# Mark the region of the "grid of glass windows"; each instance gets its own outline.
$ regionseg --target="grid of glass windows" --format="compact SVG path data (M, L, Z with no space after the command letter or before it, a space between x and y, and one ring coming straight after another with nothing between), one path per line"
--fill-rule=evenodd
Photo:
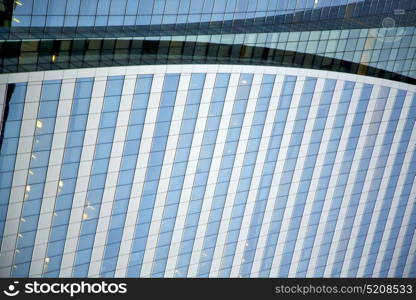
M377 162L375 174L371 183L371 192L368 196L366 206L364 210L364 215L361 220L361 225L356 243L354 246L354 251L352 261L350 265L349 274L352 276L356 276L359 263L365 241L365 237L368 232L371 218L371 215L375 208L375 202L380 191L379 190L381 184L383 172L385 171L387 162L388 154L391 150L393 139L393 134L397 127L399 119L398 120L405 98L405 92L400 90L396 97L388 123L385 137L384 137L382 150ZM388 90L385 91L388 97Z
M262 75L244 65L239 73L227 68L209 77L206 69L158 74L147 71L125 81L123 72L114 70L104 77L102 98L92 98L101 84L94 78L81 77L74 80L72 89L65 97L72 97L70 109L66 113L67 127L60 126L61 80L44 80L39 87L41 95L26 94L32 83L7 83L0 152L2 206L1 223L3 235L0 260L0 275L5 276L34 276L55 277L65 274L76 277L97 276L206 277L215 275L220 277L355 276L410 276L416 212L414 198L416 151L415 147L416 91L409 85L367 79L363 82L346 81L326 73L315 75L309 70L301 74L292 70L269 68ZM57 169L54 207L41 214L47 175ZM78 177L84 151L91 151L91 168ZM132 226L126 226L131 201L138 201ZM62 151L62 161L57 166L50 163L51 151ZM21 149L19 139L29 138L33 141L30 149ZM74 201L78 187L84 185L85 200ZM29 120L24 117L36 102L38 108ZM98 226L100 217L106 211L107 227ZM68 253L68 238L75 242L74 252ZM22 204L17 218L11 204ZM62 150L54 147L55 139L62 139ZM106 187L115 191L108 199L104 197ZM10 257L9 242L14 235L15 244ZM25 133L26 124L33 124L33 133ZM96 143L84 140L94 132ZM38 244L38 236L46 234L47 239ZM26 177L24 182L16 181L20 173ZM198 147L191 148L197 133ZM14 233L10 228L10 224L19 224ZM146 127L152 129L142 139ZM26 166L22 165L22 157L27 157ZM118 180L107 180L115 174ZM96 240L104 233L105 240ZM158 194L162 186L166 193Z
M163 276L166 265L176 217L179 204L183 184L194 132L205 79L205 74L193 74L190 81L187 98L183 114L184 116L176 147L175 159L173 163L173 167L171 172L169 186L164 206L164 211L159 232L157 247L156 247L152 272L153 277Z
M151 146L150 154L147 165L147 169L142 193L141 194L140 204L135 229L135 235L131 251L134 255L130 256L128 276L139 276L141 268L148 235L157 191L162 167L163 160L167 143L176 97L179 82L180 74L167 74L164 79L162 92L154 131Z
M414 96L410 108L403 130L400 134L400 141L398 147L397 154L395 158L394 163L391 167L391 173L388 182L388 186L384 193L384 195L380 211L380 216L376 221L376 227L377 229L374 235L367 260L367 264L365 267L364 276L369 276L373 273L375 264L377 259L377 255L383 238L383 231L386 225L389 212L390 211L395 191L398 186L399 175L401 172L403 164L407 151L408 146L411 141L410 138L415 125L416 117L412 111L416 104L416 100ZM387 273L384 269L383 274Z
M28 276L40 213L43 198L43 194L51 149L59 97L61 86L61 80L51 80L49 81L44 81L42 85L42 89L35 126L29 166L27 176L21 216L21 220L18 230L18 238L16 244L16 253L15 253L13 270L11 276L22 277Z
M319 96L321 97L318 108L318 112L312 130L306 158L303 164L302 174L300 176L300 183L296 192L296 196L293 205L293 209L291 214L285 242L285 246L281 260L281 265L278 276L281 277L287 277L289 274L289 268L290 268L296 241L305 207L316 162L317 157L325 126L330 106L333 96L336 80L326 80L322 92Z
M210 35L187 36L185 40L189 41L228 44L240 44L255 47L263 47L290 52L305 53L323 56L358 63L365 66L370 66L415 78L416 72L414 61L416 46L416 42L415 27L376 28L352 29L334 30L320 30L289 32L281 32ZM185 38L172 36L172 40L182 40Z
M184 277L187 275L199 219L200 215L211 164L211 159L213 155L224 105L225 99L230 77L230 74L217 74L214 86L203 138L198 160L191 193L190 200L186 217L184 229L182 235L175 273L175 277Z
M180 60L209 63L218 60L225 62L241 61L247 64L260 63L279 65L289 65L329 69L346 72L403 80L400 76L416 79L416 64L414 60L416 49L415 26L398 26L390 28L364 28L321 30L306 30L287 32L257 32L212 34L203 33L171 35L164 33L159 36L152 35L133 38L129 37L100 39L94 36L87 40L40 40L6 41L0 49L1 72L9 72L78 67L87 67L114 64L118 65L123 64L176 63Z
M5 111L3 117L3 124L1 133L0 148L0 218L0 242L2 241L9 198L12 184L13 174L18 146L20 129L22 121L27 85L26 83L18 83L16 84L9 84L7 89L6 104L7 109Z
M246 147L246 152L243 160L243 164L238 184L232 211L230 223L228 227L228 231L224 249L222 255L221 270L219 274L220 277L229 277L233 261L233 255L235 251L244 213L245 207L247 201L254 169L263 131L276 76L266 74L263 77L253 118L252 124L249 135L249 140Z
M301 251L301 259L298 264L297 272L297 276L304 277L306 276L311 256L315 238L322 213L324 203L328 189L329 183L341 137L351 99L355 86L353 82L348 81L344 83L335 115L333 126L331 129L330 136L325 154L320 154L324 156L323 163L325 167L321 169L318 182L315 188L316 192L312 203L311 213Z
M113 139L117 121L118 113L124 80L124 76L113 76L108 78L105 93L96 143L95 148L94 159L92 164L87 193L82 217L82 221L75 262L75 266L73 272L73 277L83 277L87 276L96 232L101 205L111 153Z
M303 137L305 125L307 120L316 83L316 78L311 78L307 77L305 81L297 110L296 117L291 135L286 157L283 163L283 168L280 181L276 200L272 215L271 224L267 237L266 247L265 247L263 256L260 276L268 277L273 259L281 225L283 221L283 215L286 205L296 163Z
M127 211L131 193L132 186L134 178L135 168L138 156L148 104L153 77L152 75L139 75L136 82L135 93L133 97L126 137L124 146L123 153L114 200L111 218L107 236L107 240L104 257L101 269L101 277L113 277L115 270Z
M315 276L322 277L324 273L329 251L331 246L331 241L333 237L336 224L337 224L336 220L342 204L347 183L358 141L364 120L365 114L373 86L368 84L363 87L355 113L354 118L348 138L348 146L343 155L342 162L340 166L341 171L338 175L337 185L333 194L329 214L325 228L325 238L320 248L317 267L315 271Z
M378 132L389 92L389 88L382 88L380 91L378 96L374 97L377 100L371 116L371 122L367 129L367 134L363 149L361 149L361 157L357 157L358 167L354 182L352 186L352 195L345 197L345 200L349 200L345 219L344 220L341 233L342 239L338 245L337 250L337 256L333 268L332 274L335 276L339 276L342 264L348 244L348 241L346 237L350 236L354 220L356 216L357 209L365 180L374 148L374 146Z

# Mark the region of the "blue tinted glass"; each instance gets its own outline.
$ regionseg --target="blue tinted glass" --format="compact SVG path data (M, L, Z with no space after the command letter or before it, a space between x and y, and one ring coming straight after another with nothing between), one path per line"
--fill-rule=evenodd
M342 202L342 197L345 191L348 174L343 172L347 172L351 169L352 160L347 156L353 155L358 141L358 139L354 137L354 133L352 129L348 140L348 144L352 150L344 152L343 161L340 167L344 174L339 174L337 187L335 189L334 197L331 206L331 213L338 213ZM334 231L336 224L329 219L326 224L325 231L325 237L329 242L321 245L320 251L321 255L318 260L318 266L321 266L325 264L327 260ZM365 111L367 107L370 93L372 89L372 85L364 85L360 96L359 103L357 106L356 112ZM353 121L352 128L356 128L360 131L364 118L364 114L356 114ZM316 276L322 276L323 272L323 268L318 268L314 271ZM338 268L336 264L333 272L338 272Z
M36 0L35 6L34 4L33 7L33 14L36 15L45 15L47 11L48 1L49 0Z
M77 15L79 11L80 7L80 1L82 0L74 0L72 1L66 1L66 14L69 15Z
M245 112L253 76L252 74L241 74L240 76L236 93L236 99L240 99L242 101L235 101L233 107L230 123L236 129L229 129L224 147L224 153L226 153L221 160L217 183L214 192L214 198L210 213L203 246L201 259L200 259L197 276L207 277L210 269L214 252L214 248L216 241L216 236L219 229L220 221L226 198L226 194L230 182L231 174L230 170L233 166L238 143L234 141L239 139L241 131L243 119L238 115Z
M19 249L26 248L21 253L17 252L14 258L14 263L17 267L12 270L12 276L28 276L29 268L29 263L33 249L35 240L37 224L39 217L43 191L46 179L46 174L52 142L52 138L60 89L60 80L43 82L38 113L38 119L47 116L54 117L49 120L43 120L46 122L50 121L51 125L44 127L40 125L42 121L37 120L37 129L34 135L34 143L30 160L26 187L24 196L25 200L22 209L21 217L26 222L20 222L18 232L26 238L18 239L16 247ZM39 163L37 160L37 155L39 155ZM47 93L50 89L51 93ZM48 108L45 104L49 104Z
M128 127L128 135L133 136L132 131L136 139L133 143L125 142L123 157L121 163L121 169L117 185L110 224L108 238L108 245L105 250L104 259L101 269L101 276L106 277L110 277L114 276L117 258L122 236L122 232L127 211L131 189L135 173L134 168L137 162L137 158L140 148L140 141L143 127L139 130L134 126L135 122L135 118L131 114ZM144 109L133 113L139 115L144 119L145 111L148 102L152 80L152 76L146 75L141 75L136 79L135 95L133 96L132 107L139 106Z
M268 147L266 157L267 157L260 181L260 188L257 194L254 206L253 215L251 219L247 239L247 243L243 254L244 262L241 267L240 276L246 277L250 275L256 247L265 210L268 196L270 191L270 186L272 177L276 164L279 151L279 147L281 142L284 128L284 123L287 117L291 96L287 98L283 95L292 95L294 90L296 77L292 76L286 76L283 83L281 95L279 101L279 107L275 115L271 138Z
M186 101L184 115L187 119L182 121L180 133L173 168L171 172L171 179L169 185L169 191L166 197L165 208L163 214L162 224L159 231L159 236L158 245L155 252L155 262L153 268L153 276L163 276L166 265L169 252L169 247L163 246L170 244L174 228L174 218L176 215L180 200L181 190L186 169L186 165L192 141L192 134L184 134L187 132L194 133L198 110L198 106L193 104L199 104L202 94L202 89L204 84L205 74L192 74L189 85L188 93ZM188 109L191 107L197 109Z
M245 205L248 200L248 191L250 186L256 160L258 148L260 144L260 140L255 137L261 137L272 91L272 84L275 79L275 75L264 75L263 78L259 93L260 96L265 98L259 98L256 106L255 113L253 117L253 122L261 125L257 126L252 126L250 131L249 140L247 144L246 153L244 157L243 164L237 188L237 192L235 198L226 240L226 244L224 248L223 256L220 273L218 274L222 277L228 277L230 276L233 259L237 244L239 229L242 223Z
M89 181L86 199L87 204L84 208L83 215L83 220L81 226L80 238L78 244L78 251L75 258L75 263L73 275L77 277L82 276L86 276L88 271L89 262L92 252L92 247L94 242L95 232L97 227L100 208L105 185L107 172L109 164L113 138L117 121L117 112L119 108L121 96L124 80L124 76L110 76L107 79L99 131L98 132L97 142L92 169L92 175Z
M65 13L66 2L68 1L64 0L52 0L54 1L49 1L48 9L47 12L48 14L57 15L61 15ZM36 2L36 4L35 7L37 4Z
M135 260L129 262L129 267L127 271L127 276L138 276L140 273L144 250L153 210L161 169L161 163L163 160L168 135L173 112L173 108L176 98L176 93L178 86L180 74L166 74L164 80L162 93L154 131L154 135L146 173L145 180L138 213L135 234L136 237L133 241L132 252L138 253Z
M10 136L19 136L21 122L23 115L23 111L22 104L25 100L27 83L18 83L16 84L10 84L7 86L6 103L6 107L7 107L3 116L3 127L2 137L0 140L0 171L1 169L0 178L2 187L0 190L0 244L3 237L3 231L7 212L7 208L9 200L10 191L12 183L12 173L7 171L12 171L14 167L18 143L17 142L17 138L7 138ZM8 126L11 122L15 126Z

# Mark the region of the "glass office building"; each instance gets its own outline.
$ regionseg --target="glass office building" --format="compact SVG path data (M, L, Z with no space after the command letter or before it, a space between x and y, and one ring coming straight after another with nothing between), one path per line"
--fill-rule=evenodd
M416 2L408 0L128 0L2 0L0 4L0 277L416 277Z

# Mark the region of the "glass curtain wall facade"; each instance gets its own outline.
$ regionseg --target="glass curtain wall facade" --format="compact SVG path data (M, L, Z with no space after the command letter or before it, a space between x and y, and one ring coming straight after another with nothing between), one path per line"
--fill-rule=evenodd
M95 0L91 1L77 0L26 0L11 2L9 26L0 27L1 52L0 72L6 73L41 70L141 64L211 63L279 65L331 70L398 80L414 84L416 79L416 65L414 60L416 48L415 30L416 2L409 0L254 0L169 0L169 5L166 0Z
M0 11L0 277L416 277L416 87L416 2L408 0L227 0L119 0L30 0L6 1Z

